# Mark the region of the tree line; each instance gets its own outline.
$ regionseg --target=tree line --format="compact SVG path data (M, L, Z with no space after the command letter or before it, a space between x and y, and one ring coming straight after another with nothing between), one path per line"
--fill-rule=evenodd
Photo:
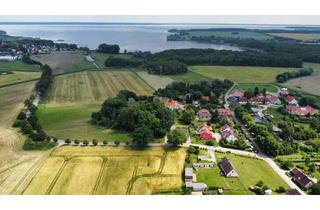
M283 83L289 80L290 79L306 76L309 76L313 74L314 70L311 68L302 68L297 71L287 72L281 73L283 74L278 74L276 77L277 82L282 83Z

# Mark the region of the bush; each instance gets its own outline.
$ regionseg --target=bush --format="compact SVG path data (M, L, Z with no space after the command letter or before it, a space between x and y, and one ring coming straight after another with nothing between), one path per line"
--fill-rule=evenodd
M125 142L127 146L128 145L131 143L128 141Z
M103 144L106 145L108 145L108 141L107 140L103 140Z
M92 142L94 146L97 146L98 144L98 142L95 138Z
M66 144L70 144L71 142L71 140L70 139L66 139L65 142Z
M120 145L120 141L118 140L117 140L114 142L116 146L119 146Z
M207 141L205 144L208 146L214 146L214 141Z
M83 145L87 146L89 143L89 141L87 140L83 140L82 144L83 142Z
M53 141L56 142L59 140L57 138L53 138Z
M25 120L26 118L26 114L24 112L20 112L17 118L19 120Z
M75 141L74 139L74 143L77 145L81 144L80 143L80 141L76 139Z
M285 193L287 191L283 186L279 186L281 187L278 187L275 191L278 193Z

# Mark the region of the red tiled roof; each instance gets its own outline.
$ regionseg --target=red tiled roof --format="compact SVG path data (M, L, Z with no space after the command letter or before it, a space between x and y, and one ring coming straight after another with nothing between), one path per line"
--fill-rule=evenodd
M232 95L236 97L240 98L244 96L244 92L239 90L237 90L233 92Z
M236 136L237 138L237 135L234 130L234 128L226 124L220 128L220 132L222 136L222 137L227 138L232 135Z
M297 107L292 105L288 105L286 108L289 113L301 116L305 116L309 114L312 115L319 114L319 110L312 107L308 105L309 106L303 107Z
M178 104L178 102L174 100L171 100L166 102L163 104L167 107L176 107Z
M217 110L218 114L221 118L222 117L232 116L232 111L229 109L220 108L218 109Z
M279 97L276 95L272 95L268 97L268 101L271 103L275 103L278 99Z
M288 102L291 102L296 99L292 96L289 95L284 99Z
M200 133L200 138L203 140L209 141L210 140L214 139L214 138L211 131L205 131Z

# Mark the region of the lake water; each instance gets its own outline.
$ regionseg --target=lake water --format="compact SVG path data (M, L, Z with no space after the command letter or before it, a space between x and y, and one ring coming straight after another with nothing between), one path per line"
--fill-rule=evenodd
M84 47L88 47L95 50L100 43L119 44L122 52L125 49L129 51L135 51L139 50L156 52L168 49L195 48L210 48L220 50L232 50L237 51L242 50L236 46L199 43L184 41L167 41L166 38L169 33L168 29L176 28L180 29L185 28L202 28L225 27L245 27L241 25L164 25L124 24L47 24L6 24L0 23L0 30L4 30L10 35L33 37L37 37L57 41L62 40L68 43L74 43ZM248 25L246 28L272 27L270 26L252 26Z

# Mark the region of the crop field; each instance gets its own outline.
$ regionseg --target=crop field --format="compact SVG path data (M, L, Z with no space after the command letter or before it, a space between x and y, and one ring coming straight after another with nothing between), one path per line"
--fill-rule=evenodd
M164 88L169 84L173 82L174 82L174 80L167 76L162 76L151 74L145 71L138 71L137 74L145 81L156 90L160 88Z
M188 72L184 74L174 75L169 75L170 78L176 81L182 81L190 83L193 83L198 82L202 80L209 80L213 78L210 78L198 73L199 72L191 71L194 69L191 67Z
M291 79L284 83L284 85L290 88L297 89L310 93L316 95L320 96L320 82L319 84L320 78L320 74L316 74L316 75L304 77L294 78L296 79Z
M35 82L26 82L28 83L19 84L11 86L0 88L0 108L1 106L0 113L0 126L11 126L20 111L23 107L23 102L30 96L35 85Z
M151 87L131 72L127 71L86 71L71 74L63 75L56 77L53 84L51 89L48 94L47 103L60 105L70 103L84 103L97 104L100 106L103 101L109 97L114 96L121 90L126 89L134 92L139 95L149 95L153 93L153 91Z
M239 89L245 91L249 90L253 90L257 87L258 87L260 91L261 90L265 89L269 92L274 93L278 91L276 90L278 90L276 86L269 84L261 84L257 83L259 84L253 83L240 83L236 85L236 89Z
M30 72L16 71L12 71L12 74L1 75L1 70L0 73L0 86L5 85L17 83L30 80L36 79L40 77L41 73L39 72Z
M271 67L257 67L237 66L192 66L192 71L194 72L210 78L227 79L231 80L238 83L252 83L253 80L256 83L268 83L275 82L276 75L286 72L296 70L296 68Z
M109 194L114 195L137 194L151 194L157 192L180 189L182 185L182 179L181 175L185 156L185 149L170 150L159 147L154 147L143 150L135 150L128 147L76 147L69 146L58 148L51 153L49 157L22 194L42 195L49 194L69 194L102 195Z
M261 33L248 31L230 32L224 31L226 32L214 31L191 31L189 36L212 36L226 38L235 38L246 39L250 39L265 40L272 39L272 35L271 37L270 35Z
M1 61L0 64L0 70L7 71L7 70L14 71L40 71L40 67L37 65L31 65L23 63L21 60L17 60L15 61L9 62L5 62Z
M87 69L95 69L96 67L91 63L85 59L85 56L83 52L73 51L62 51L60 52L56 52L49 54L35 55L31 56L31 58L42 63L42 64L46 64L50 66L53 70L53 74L58 74L68 72L72 72Z
M293 39L301 41L319 41L320 39L320 34L318 33L268 33L271 35L277 37L281 37Z
M243 156L233 154L225 153L220 153L216 152L216 156L217 160L221 159L225 157L229 158L238 173L239 177L233 178L226 178L220 174L220 170L218 166L216 166L211 169L205 169L197 171L197 181L206 183L210 187L223 187L226 194L253 194L249 189L250 186L255 186L258 181L262 180L266 186L270 187L273 191L280 186L287 188L289 187L286 184L273 170L268 164L261 160Z

